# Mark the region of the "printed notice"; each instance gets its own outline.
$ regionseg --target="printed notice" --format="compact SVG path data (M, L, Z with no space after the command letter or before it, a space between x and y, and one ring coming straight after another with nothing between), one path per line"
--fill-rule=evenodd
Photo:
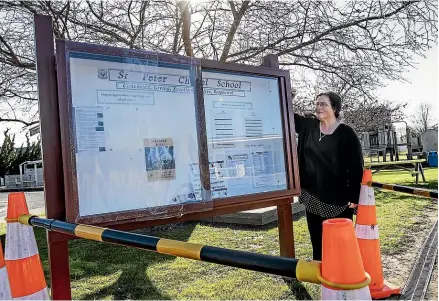
M250 165L250 161L249 154L245 152L241 153L233 154L227 154L227 160L228 174L230 178L241 178L245 176L249 176L249 173L245 171L248 169Z
M222 101L214 101L213 103L213 107L215 108L219 108L238 109L249 109L249 110L253 109L252 103L246 102L240 102Z
M154 94L145 92L124 91L112 90L97 90L97 102L104 104L127 104L148 105L154 105Z
M173 142L172 138L165 138L161 139L145 139L144 142L145 156L146 164L147 178L149 182L167 180L171 180L175 179L175 168L174 149Z
M214 148L221 148L234 147L235 145L233 142L234 132L233 119L233 115L224 111L220 111L222 112L217 112L214 116L214 120L212 137L214 142Z
M94 152L100 152L105 151L105 128L103 112L102 108L98 107L76 107L74 113L75 113L76 135L76 152L85 152L89 151Z
M203 87L208 88L219 88L235 90L247 91L251 91L251 83L247 81L235 80L228 80L213 78L206 77L205 79L203 75Z
M227 184L225 180L226 176L225 175L226 169L223 161L218 161L214 162L209 162L209 167L212 198L223 198L228 196L228 191ZM195 163L190 165L191 169L191 180L196 200L197 199L202 199L201 186L199 163Z
M263 129L262 118L251 117L249 118L245 118L245 135L250 138L253 137L262 137L263 135Z
M216 89L207 88L203 89L205 95L213 95L230 96L245 97L245 91L234 90L222 89Z
M181 93L193 93L193 89L192 87L184 86L173 86L169 85L151 84L132 82L117 82L116 85L117 89L141 90L143 90L158 92Z
M252 153L253 159L253 173L254 171L253 183L254 187L259 187L263 186L272 185L268 179L274 173L273 168L273 156L271 151L256 151Z

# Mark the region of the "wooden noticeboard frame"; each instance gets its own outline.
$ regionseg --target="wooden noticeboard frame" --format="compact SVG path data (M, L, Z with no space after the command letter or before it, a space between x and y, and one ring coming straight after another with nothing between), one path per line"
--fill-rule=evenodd
M37 75L44 175L46 209L47 219L70 220L66 214L72 209L71 198L72 189L68 159L68 137L67 110L65 76L65 55L63 60L63 54L55 54L53 43L54 39L51 16L34 15ZM112 222L111 218L94 221L96 224L122 230L129 230L164 224L193 220L236 212L266 207L277 206L280 247L280 256L295 257L292 221L292 209L291 204L293 196L297 196L300 191L297 157L295 151L296 145L289 72L278 69L277 57L268 56L264 58L264 67L221 63L209 60L201 60L201 69L231 71L246 74L262 75L278 78L284 139L284 151L287 162L288 190L278 191L214 200L212 210L201 212L192 212L179 217L165 218L153 220L144 220L140 217L129 218L117 223ZM49 258L51 277L52 299L57 300L66 300L71 298L67 242L74 237L54 232L48 232Z

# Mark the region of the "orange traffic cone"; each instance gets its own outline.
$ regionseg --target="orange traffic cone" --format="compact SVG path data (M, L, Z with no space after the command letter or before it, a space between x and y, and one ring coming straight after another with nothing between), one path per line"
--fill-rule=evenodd
M372 280L369 286L372 298L377 299L385 298L400 293L400 289L384 281L380 250L380 245L375 200L373 187L369 187L367 183L372 181L372 174L371 170L364 170L362 179L359 203L356 221L355 230L361 254L366 272L370 274Z
M372 300L368 286L370 282L370 276L365 272L354 230L353 223L350 219L340 218L336 218L323 221L322 261L321 273L318 277L322 284L322 300Z
M7 222L7 227L5 247L5 258L7 270L11 287L12 299L41 300L50 300L49 296L34 234L32 227L18 223L18 217L23 214L29 214L24 193L12 193L8 195Z
M3 249L0 243L0 300L11 300L12 298L9 280L6 267L3 253Z

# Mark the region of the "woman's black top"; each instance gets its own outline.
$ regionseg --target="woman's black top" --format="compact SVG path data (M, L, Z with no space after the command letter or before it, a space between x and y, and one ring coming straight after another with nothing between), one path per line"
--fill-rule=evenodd
M338 126L332 134L324 135L320 141L320 121L315 118L307 118L294 113L295 123L295 129L298 136L298 154L300 181L301 187L324 203L339 206L344 206L349 202L354 203L358 203L363 171L363 156L360 142L354 130L349 126L343 123Z

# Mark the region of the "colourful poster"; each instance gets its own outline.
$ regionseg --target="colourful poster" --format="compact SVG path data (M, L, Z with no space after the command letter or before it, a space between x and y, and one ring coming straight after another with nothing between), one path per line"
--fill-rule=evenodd
M147 178L149 182L156 181L171 180L175 179L175 168L174 149L173 142L172 138L156 138L152 139L144 139L145 158L146 164Z

